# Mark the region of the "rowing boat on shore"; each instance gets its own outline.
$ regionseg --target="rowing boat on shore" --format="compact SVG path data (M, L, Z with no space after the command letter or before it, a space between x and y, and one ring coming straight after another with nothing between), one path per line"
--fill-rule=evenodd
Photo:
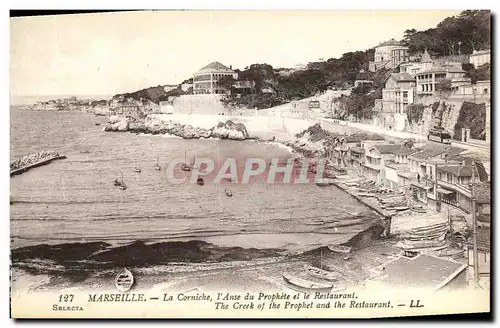
M340 245L329 245L328 247L330 251L334 252L345 253L349 253L351 251L351 247Z
M338 278L338 274L335 273L330 271L325 270L315 267L306 265L306 269L307 273L313 277L322 279L330 281L336 281Z
M409 249L430 248L438 247L443 246L445 242L443 241L432 240L412 241L405 240L405 241L400 244L399 246L400 248L409 250Z
M312 291L317 292L328 292L333 288L333 284L328 284L318 283L292 276L288 274L282 274L283 279L288 286L293 289L302 292L308 292Z
M358 192L357 195L361 197L375 197L375 194L371 193Z

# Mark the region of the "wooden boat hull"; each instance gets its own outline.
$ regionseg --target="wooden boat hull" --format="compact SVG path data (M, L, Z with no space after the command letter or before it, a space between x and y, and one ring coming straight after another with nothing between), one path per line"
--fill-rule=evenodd
M297 291L302 292L330 292L334 285L327 284L323 284L311 282L303 279L298 278L285 274L282 275L284 281L287 286Z
M351 250L351 248L347 246L337 245L329 245L328 247L330 251L334 252L343 253L349 253Z
M310 266L306 266L306 269L309 275L313 277L329 281L334 281L338 280L337 274L333 272L314 267Z
M131 289L134 283L134 278L131 272L125 268L122 270L116 275L115 280L115 285L117 289L121 292L126 292Z
M444 241L430 240L415 241L411 241L405 240L403 244L403 248L406 249L412 249L438 247L442 246L444 243Z

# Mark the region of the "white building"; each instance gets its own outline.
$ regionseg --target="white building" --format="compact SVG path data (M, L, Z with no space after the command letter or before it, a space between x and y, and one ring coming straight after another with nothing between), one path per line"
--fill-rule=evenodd
M470 56L470 64L474 65L475 68L491 62L490 55L490 50L488 49L486 50L474 51Z
M374 60L369 63L369 70L376 73L379 69L388 68L393 68L397 67L400 63L408 61L409 57L408 52L408 48L404 46L397 41L393 39L385 42L380 43L375 49Z
M165 85L164 87L164 91L168 93L168 92L176 89L179 87L176 85Z
M226 76L230 76L234 79L238 79L238 75L230 68L218 62L213 62L208 65L202 68L194 74L193 79L193 94L226 94L230 91L226 87L220 84L219 80Z

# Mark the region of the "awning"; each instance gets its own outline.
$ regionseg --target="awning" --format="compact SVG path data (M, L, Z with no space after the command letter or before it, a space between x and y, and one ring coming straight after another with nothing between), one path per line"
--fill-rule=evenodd
M440 188L437 188L437 192L442 194L447 195L454 193L454 191L444 189Z

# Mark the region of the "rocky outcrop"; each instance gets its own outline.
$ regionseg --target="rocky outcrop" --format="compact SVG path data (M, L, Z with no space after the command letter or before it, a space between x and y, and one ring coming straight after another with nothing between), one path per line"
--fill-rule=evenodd
M212 132L212 136L216 138L224 139L239 140L245 140L250 138L246 128L242 123L235 123L229 120L224 123L223 122L219 122Z
M16 158L10 162L10 170L12 171L20 169L34 164L38 162L52 158L57 158L62 156L58 153L53 151L42 151L27 155Z
M110 116L109 123L104 129L104 131L111 132L126 132L141 133L157 135L158 134L167 134L177 136L186 139L214 138L236 140L246 140L251 138L245 126L240 123L235 123L229 120L225 122L220 122L214 127L207 129L180 123L172 120L166 121L153 116L147 116L144 120L140 120L115 116Z

